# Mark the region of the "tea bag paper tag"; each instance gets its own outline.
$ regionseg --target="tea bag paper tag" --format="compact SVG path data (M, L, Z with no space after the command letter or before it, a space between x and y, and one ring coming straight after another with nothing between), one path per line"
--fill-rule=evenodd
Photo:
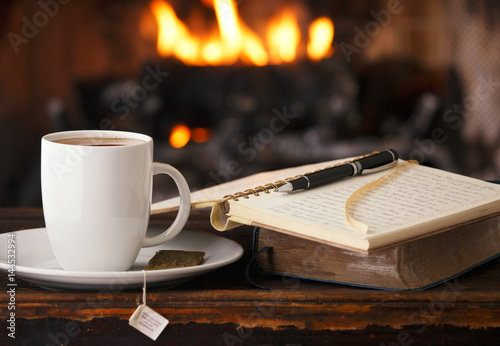
M156 340L161 333L168 324L169 323L168 319L167 319L150 308L146 304L146 272L144 271L143 303L137 307L137 308L130 318L129 320L129 324L153 340L157 341Z

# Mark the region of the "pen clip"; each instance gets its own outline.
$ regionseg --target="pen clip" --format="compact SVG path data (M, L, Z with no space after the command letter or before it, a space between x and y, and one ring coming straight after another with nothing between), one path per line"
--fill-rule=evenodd
M374 173L394 167L398 162L397 160L382 166L369 169L365 169L360 173L361 175Z

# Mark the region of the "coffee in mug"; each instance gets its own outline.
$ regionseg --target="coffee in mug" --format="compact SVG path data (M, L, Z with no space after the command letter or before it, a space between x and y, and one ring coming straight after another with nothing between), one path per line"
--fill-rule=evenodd
M41 170L43 211L49 240L55 256L62 268L66 270L85 271L125 271L131 267L138 255L141 247L155 246L174 238L184 227L190 211L190 192L186 181L180 172L171 166L163 163L153 162L153 141L151 137L142 134L127 132L90 130L53 133L42 137ZM170 175L175 182L179 191L181 203L177 216L172 225L161 234L151 238L145 238L149 220L152 194L152 176L159 173Z
M66 138L58 140L54 140L55 143L67 144L70 145L93 146L123 146L144 143L144 141L139 139L132 138L128 138L116 137L117 138L109 137L105 137L101 138L97 137L83 137L79 138Z

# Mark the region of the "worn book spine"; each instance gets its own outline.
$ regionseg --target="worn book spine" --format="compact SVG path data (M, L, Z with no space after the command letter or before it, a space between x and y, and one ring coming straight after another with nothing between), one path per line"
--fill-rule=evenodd
M500 212L492 215L443 229L428 235L391 245L369 253L362 253L329 245L263 228L256 229L254 235L254 254L266 246L273 247L268 251L264 252L256 258L256 266L261 273L276 274L323 281L375 288L400 290L421 289L435 285L452 278L500 255Z

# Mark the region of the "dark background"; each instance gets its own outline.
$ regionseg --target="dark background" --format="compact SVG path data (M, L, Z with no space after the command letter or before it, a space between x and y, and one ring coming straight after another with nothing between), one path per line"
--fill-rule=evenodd
M236 3L240 15L248 26L264 21L286 5L299 9L301 24L323 15L330 17L335 24L334 55L317 63L303 59L290 64L258 67L238 63L233 66L186 66L174 58L160 57L156 51L156 24L145 0L107 1L6 0L0 3L0 206L41 206L39 175L40 138L46 133L63 130L108 128L146 133L154 137L156 159L177 166L186 177L193 190L260 171L368 153L395 147L404 159L418 159L421 163L483 179L498 179L500 166L499 136L500 122L498 116L500 87L498 1L405 1L273 1L241 0ZM211 130L210 141L203 143L192 142L180 149L171 148L168 140L173 125L180 123ZM121 97L132 97L150 70L161 71L165 76L158 85L126 108L118 108ZM198 1L170 1L179 18L190 23L194 11L209 19L214 11ZM168 196L168 182L161 182L156 199ZM271 127L274 118L287 116L283 127Z

